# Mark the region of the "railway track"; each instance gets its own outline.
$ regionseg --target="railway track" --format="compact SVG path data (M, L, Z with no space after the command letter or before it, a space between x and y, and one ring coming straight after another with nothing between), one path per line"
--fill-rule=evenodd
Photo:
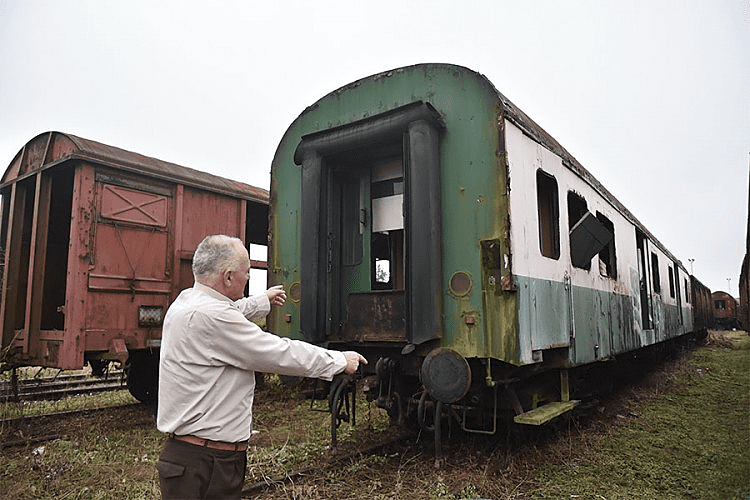
M269 490L291 483L298 479L304 478L323 477L329 469L345 466L362 458L368 456L381 454L390 449L397 449L399 454L411 445L406 442L417 437L415 432L401 429L395 430L385 437L362 448L349 451L333 456L329 459L304 468L288 472L283 475L274 477L267 477L260 481L245 485L242 490L242 499L252 499Z
M61 374L51 377L43 377L18 380L18 399L22 401L37 401L59 399L71 396L116 390L125 388L125 381L122 370L116 370L108 373L106 377L100 378L85 374ZM15 396L11 381L0 383L0 401L12 400Z
M0 444L0 449L27 446L52 441L60 438L70 431L71 426L76 427L76 422L87 421L95 421L107 415L114 415L114 419L121 422L129 422L134 425L153 425L153 409L141 403L129 403L123 405L89 408L15 417L0 419L0 430L5 432L4 438ZM132 415L136 415L135 419Z

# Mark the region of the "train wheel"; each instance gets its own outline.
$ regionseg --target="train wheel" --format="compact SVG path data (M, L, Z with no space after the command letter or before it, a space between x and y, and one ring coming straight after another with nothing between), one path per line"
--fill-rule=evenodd
M127 386L131 395L141 402L149 404L156 403L158 392L158 370L159 366L158 355L149 351L131 351L126 367Z
M333 448L337 447L337 430L342 422L347 422L354 426L356 415L356 381L349 375L342 374L337 376L332 383L329 395L329 406L331 413L331 439Z

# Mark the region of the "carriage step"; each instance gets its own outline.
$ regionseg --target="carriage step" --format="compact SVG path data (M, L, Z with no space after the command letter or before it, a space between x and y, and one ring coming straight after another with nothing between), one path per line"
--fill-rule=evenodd
M569 401L552 402L529 411L515 416L514 419L515 423L530 425L541 425L564 413L573 409L581 401L573 400Z

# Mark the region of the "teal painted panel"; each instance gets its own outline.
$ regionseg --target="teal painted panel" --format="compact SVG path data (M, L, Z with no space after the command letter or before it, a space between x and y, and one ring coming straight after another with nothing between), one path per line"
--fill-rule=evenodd
M541 360L533 358L533 351L570 345L570 361L574 364L583 364L641 347L642 343L634 328L633 315L633 301L631 297L604 291L573 286L569 291L564 283L517 276L519 340L522 361L528 363Z
M587 288L573 287L573 323L574 335L572 359L575 364L581 364L591 362L597 359L596 354L599 341L599 329L601 324L599 316L602 312L601 307L601 300L598 296L598 292Z
M519 309L518 313L519 329L522 351L542 350L554 347L561 347L569 344L569 304L568 295L563 283L546 280L531 279L524 277L517 277L516 284L519 297Z

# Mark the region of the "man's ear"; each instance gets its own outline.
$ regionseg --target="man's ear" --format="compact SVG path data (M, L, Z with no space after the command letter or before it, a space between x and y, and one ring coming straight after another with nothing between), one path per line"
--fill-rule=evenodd
M227 270L222 271L220 274L220 284L222 288L223 289L231 283L231 271L227 269Z

